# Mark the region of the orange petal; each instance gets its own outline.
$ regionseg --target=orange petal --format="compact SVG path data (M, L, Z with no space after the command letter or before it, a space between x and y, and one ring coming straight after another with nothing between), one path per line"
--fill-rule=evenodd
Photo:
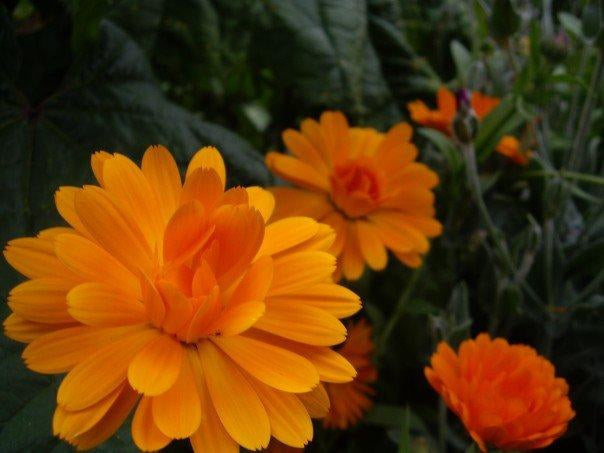
M329 411L330 405L329 397L322 383L320 384L310 392L296 395L306 408L309 414L313 418L322 418L326 416Z
M67 305L66 296L73 283L61 279L51 278L41 278L26 281L13 288L10 292L7 301L9 306L13 312L21 317L35 322L48 323L69 323L74 321L67 311Z
M303 447L313 438L313 429L311 419L305 407L295 395L276 390L252 378L250 381L265 408L270 421L271 433L278 440L292 447Z
M335 269L335 257L327 252L315 251L309 251L286 254L274 260L273 282L268 295L274 296L286 294L296 291L314 284L330 280L331 275Z
M259 256L266 255L273 255L299 245L315 236L319 230L319 224L314 220L308 217L289 217L272 223L265 228L265 233L264 240L258 254Z
M397 182L407 187L410 186L419 186L428 189L434 188L439 182L438 174L431 170L429 167L421 163L413 162L404 166L401 170L396 173Z
M79 363L84 361L93 354L102 349L107 345L142 329L138 327L96 328L85 326L78 326L63 329L48 333L31 342L24 350L22 356L27 366L36 372L54 374L67 372Z
M378 211L370 216L370 220L375 224L378 232L388 247L400 252L404 252L409 251L404 247L399 249L395 246L398 241L400 243L406 242L411 243L412 251L422 253L426 253L429 248L429 243L426 237L419 231L407 223L404 215L398 212L392 211ZM396 242L388 244L384 238L389 238L398 239Z
M106 346L75 366L67 375L62 382L57 393L57 402L69 410L78 410L83 409L95 403L108 394L125 380L128 366L131 360L142 347L160 333L154 329L147 329L134 332Z
M343 342L346 335L346 329L340 321L329 313L317 308L305 305L295 305L271 300L263 317L258 320L253 327L286 338L303 343L315 345L329 346Z
M61 406L57 406L53 418L53 433L61 438L68 439L75 437L93 428L111 408L123 390L126 384L123 384L95 404L80 411L69 411Z
M298 355L287 350L265 342L243 336L234 336L232 337L217 337L212 340L218 347L243 369L260 381L279 390L297 393L310 391L319 381L319 376L313 365L309 361Z
M143 348L138 353L130 363L127 372L128 380L131 386L140 393L147 395L153 396L161 394L170 389L174 384L180 373L184 350L180 343L168 335L161 335L150 342Z
M162 322L162 328L166 333L174 334L182 329L190 321L194 308L192 303L172 282L165 280L161 280L157 282L157 289L163 300L165 307L165 316Z
M5 258L10 265L19 272L27 277L32 279L36 278L53 277L66 279L74 281L79 281L78 277L72 274L57 258L54 251L54 240L40 238L25 237L27 238L20 238L9 241L4 251Z
M217 413L225 429L236 442L247 449L254 450L267 447L270 437L270 423L265 409L260 399L251 385L236 365L208 340L198 344L199 355L210 396Z
M69 313L72 317L85 324L92 326L106 327L145 323L147 319L144 306L139 300L111 286L102 283L90 282L75 286L67 295L67 301Z
M152 409L154 421L161 432L171 438L181 439L191 436L198 428L201 422L201 405L191 366L188 360L182 360L182 365L177 379L173 386L167 391L158 396L154 396L152 402Z
M187 179L193 171L198 168L210 168L214 170L222 182L223 190L226 182L226 170L224 162L220 153L214 146L208 146L200 149L192 158L187 169L186 175Z
M197 431L192 435L190 439L194 452L203 453L210 452L239 453L239 446L226 431L211 401L197 352L190 349L188 356L191 362L194 373L195 379L202 404L204 417Z
M117 287L136 298L140 295L139 283L135 276L108 252L86 238L73 234L61 234L55 240L55 249L58 259L75 274L85 281L93 281Z
M279 296L275 296L270 299L289 303L293 305L298 304L306 304L326 311L338 318L344 318L352 315L358 311L361 307L359 296L350 290L342 286L330 283L320 283L297 291Z
M149 146L144 155L142 161L141 169L151 188L156 198L164 224L166 223L176 210L179 204L180 194L182 189L180 175L178 168L174 159L168 150L164 146Z
M104 181L103 177L104 167L105 162L113 157L112 154L105 151L96 151L91 156L91 166L93 173L95 177L99 183L99 185L104 186Z
M203 205L198 201L194 200L180 207L170 219L166 227L164 238L164 258L165 262L170 262L181 263L195 254L205 243L213 231L209 226Z
M115 432L124 422L138 400L138 394L126 385L111 408L95 426L88 431L76 437L68 440L69 442L76 446L78 450L86 450L94 448L112 436Z
M263 301L271 285L273 276L273 260L269 257L261 257L253 263L251 265L239 283L229 299L228 305L234 305L250 301Z
M75 209L75 195L83 189L67 186L61 186L55 193L55 203L57 210L63 219L76 230L84 235L88 235L88 234Z
M384 244L380 238L379 234L375 227L370 222L364 221L357 221L356 224L357 232L357 236L359 244L359 248L364 259L371 268L375 270L380 270L384 269L387 263L388 257Z
M335 233L336 238L329 251L336 256L340 256L342 252L347 239L348 229L348 223L339 212L334 210L322 219L320 220L331 227Z
M349 140L349 129L346 117L340 111L326 111L321 114L320 121L320 125L322 129L325 142L333 157L332 163L336 164L343 161L348 158Z
M19 342L29 343L41 336L59 329L70 327L70 324L62 325L52 324L32 322L12 313L3 321L4 332L7 337Z
M155 194L140 168L124 155L116 154L105 161L103 168L103 186L115 202L131 217L145 237L150 249L154 251L162 239L163 221Z
M131 427L133 440L135 444L140 450L147 451L154 451L162 449L169 444L172 439L161 432L155 423L152 412L152 398L143 395L140 401L133 418Z
M320 154L306 137L301 133L293 129L287 129L282 134L282 139L287 149L298 158L302 161L310 165L318 170L322 173L327 173L328 171L327 167Z
M249 199L249 205L259 211L266 222L269 220L273 212L275 205L275 200L273 196L269 191L257 186L246 187Z
M354 224L350 223L347 228L346 241L340 258L342 265L342 270L345 278L351 281L356 280L361 277L365 266L365 262L360 249L359 239Z
M450 123L453 119L457 111L456 99L453 93L444 86L441 86L437 92L437 101L438 109L442 112L444 116L448 121Z
M200 167L192 171L186 178L181 197L180 203L185 204L191 201L196 200L202 203L206 212L211 212L215 207L223 196L224 190L223 182L213 168Z
M376 160L379 161L381 167L387 169L391 172L399 170L404 166L415 159L417 155L417 148L404 145L410 142L412 134L412 129L409 124L404 122L395 125L387 132L376 150Z
M109 199L107 194L101 189L89 185L76 195L75 200L76 211L86 229L99 245L115 257L131 271L137 274L139 269L146 270L151 269L151 251L141 232L128 222Z
M268 168L279 176L295 184L306 188L329 192L330 188L329 182L327 176L320 173L311 166L301 161L294 157L274 152L268 152L265 158L265 162Z
M333 210L333 208L326 194L314 192L309 190L286 187L271 187L270 191L275 198L275 208L272 218L273 221L294 216L305 216L317 219L321 219L328 213Z
M249 301L229 306L223 310L217 318L208 328L209 333L213 335L226 335L224 336L236 335L243 332L251 327L262 317L265 312L265 303L260 301Z

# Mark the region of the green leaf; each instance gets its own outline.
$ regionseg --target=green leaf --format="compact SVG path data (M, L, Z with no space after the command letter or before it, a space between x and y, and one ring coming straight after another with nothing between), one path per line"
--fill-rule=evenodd
M508 96L501 101L499 105L484 118L480 123L478 133L475 142L475 147L479 161L483 161L488 158L495 148L502 136L510 133L519 127L526 120L522 115L517 114L516 101L514 97Z
M460 152L451 139L439 131L434 129L424 128L418 128L417 133L425 138L437 148L443 155L445 157L452 172L455 172L462 168L463 163L463 159Z
M471 66L472 62L472 56L470 52L457 40L453 40L450 44L450 49L460 83L463 86L468 86L468 72Z
M398 453L411 453L410 434L410 411L408 405L405 409L405 412L403 418L402 416L401 436L399 444Z
M558 18L563 28L570 34L575 36L576 38L583 39L582 24L580 19L573 15L567 12L561 11L563 12L558 13Z
M363 115L369 110L381 109L391 101L391 94L382 74L376 53L369 39L365 2L360 0L343 0L336 2L325 0L267 0L266 5L273 22L272 27L258 37L265 40L261 47L271 50L263 53L273 67L280 83L286 83L294 92L297 99L307 104L343 108L357 115Z
M520 25L520 17L515 10L511 0L495 0L492 9L490 19L491 29L491 33L495 39L504 40L515 33L518 29Z

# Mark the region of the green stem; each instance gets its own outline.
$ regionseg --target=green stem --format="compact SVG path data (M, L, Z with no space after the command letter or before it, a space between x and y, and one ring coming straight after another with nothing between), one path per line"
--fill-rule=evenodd
M587 136L591 123L591 118L595 103L597 91L604 72L602 53L598 52L595 66L590 83L589 89L581 111L579 122L579 129L573 141L572 150L568 164L568 168L572 170L576 169L580 164L584 146L584 142Z
M438 410L438 437L439 453L446 453L446 443L447 421L447 409L443 399L439 397Z
M489 235L499 253L500 257L503 261L507 270L511 275L515 275L515 267L510 254L506 246L504 245L495 225L490 216L482 195L476 161L474 145L471 143L469 144L462 144L461 146L466 162L466 170L468 183L471 189L482 219L487 229Z
M573 180L600 185L604 185L604 177L596 175L588 174L572 171L561 169L563 170L558 171L550 170L542 170L525 172L523 176L528 178L535 177L561 177L567 179Z
M421 267L413 271L405 288L405 289L399 299L392 315L388 320L382 332L382 334L378 342L380 354L384 352L390 337L393 331L404 312L405 306L415 287L421 273L422 269Z

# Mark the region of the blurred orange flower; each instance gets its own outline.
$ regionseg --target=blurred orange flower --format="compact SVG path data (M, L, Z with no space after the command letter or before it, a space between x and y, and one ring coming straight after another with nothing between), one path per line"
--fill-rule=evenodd
M266 164L274 173L300 187L275 187L270 190L276 198L274 219L300 215L311 217L332 226L338 236L330 251L339 257L337 278L341 272L351 281L360 277L366 262L372 269L381 270L387 265L387 249L391 250L405 264L411 267L418 267L429 248L428 239L441 234L442 226L435 218L433 190L439 181L437 174L423 164L416 162L417 149L411 141L412 129L407 123L396 124L385 135L371 128L349 127L346 117L341 112L323 112L319 122L308 118L301 123L301 131L290 129L283 132L283 141L293 156L270 151L266 157Z
M447 135L451 135L452 131L451 127L457 111L456 99L454 94L443 85L437 90L437 108L433 110L429 109L423 101L417 100L408 103L407 105L411 118L416 122L421 125L438 130ZM526 165L530 159L532 153L529 151L522 151L519 141L513 136L507 135L502 137L496 148L497 152L509 158L515 163L519 165ZM499 98L488 96L479 92L472 92L471 101L471 105L478 119L481 120L491 112L500 102Z
M497 146L496 151L502 155L508 158L513 162L518 165L524 166L528 164L533 152L529 150L522 150L521 144L518 139L509 135L504 135Z
M429 109L423 101L417 100L411 102L407 104L411 117L417 123L427 127L436 129L448 135L451 135L451 127L457 111L456 99L454 94L443 85L437 90L437 108L433 110ZM500 98L491 97L478 92L472 92L471 105L479 120L488 115L500 102Z
M326 388L329 395L331 404L329 412L323 422L325 427L330 428L346 429L360 420L362 416L372 405L371 397L375 390L369 385L377 380L377 371L372 361L374 347L371 337L373 328L363 319L355 324L348 326L348 338L344 344L338 351L343 356L357 369L357 375L352 382L341 384L328 384Z
M13 312L4 323L7 336L29 344L22 354L29 369L46 374L67 374L59 387L52 431L80 449L91 449L112 435L133 411L132 438L141 450L160 450L173 439L189 438L194 451L237 452L240 445L253 451L267 446L271 437L294 447L303 447L313 436L311 417L324 417L330 405L323 382L349 383L357 373L345 358L330 348L346 339L346 328L338 319L354 314L361 306L356 294L331 282L336 260L327 250L336 238L331 228L306 217L289 218L267 224L275 204L271 193L257 187L225 189L226 173L222 157L214 147L203 148L191 159L183 185L175 159L161 146L148 148L140 168L123 154L94 153L91 165L100 186L61 187L56 194L56 208L71 227L50 228L33 237L11 240L4 253L9 264L30 279L12 289L8 303Z
M511 345L503 338L491 339L488 334L479 334L476 339L463 341L457 353L442 341L431 358L431 366L424 369L425 375L431 385L444 399L448 407L459 416L472 437L483 451L487 451L487 446L491 445L504 450L529 450L548 446L566 431L568 423L575 415L568 397L568 385L564 379L555 377L555 370L552 364L527 345Z

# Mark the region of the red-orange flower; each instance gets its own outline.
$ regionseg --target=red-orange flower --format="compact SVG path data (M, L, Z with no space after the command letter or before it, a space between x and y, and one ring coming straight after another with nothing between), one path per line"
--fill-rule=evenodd
M437 129L450 136L451 132L451 126L457 112L457 108L455 95L449 90L445 86L441 86L437 92L437 108L432 110L421 100L415 100L407 104L412 120L426 127ZM500 102L500 98L491 97L478 92L472 92L471 105L478 119L482 119L492 111Z
M518 165L524 166L528 164L533 152L529 150L523 150L521 144L518 139L509 135L504 135L497 146L496 151L502 155L508 158L513 162Z
M374 393L374 389L369 385L377 380L377 371L372 362L372 355L374 347L371 337L372 333L372 328L365 320L361 320L357 323L349 326L349 336L345 343L338 351L343 356L357 369L357 375L352 382L341 384L330 384L326 386L330 399L331 405L330 410L324 420L324 427L331 428L346 429L360 420L362 416L372 405L371 397Z
M568 423L575 415L568 397L568 386L565 380L555 376L554 366L531 347L523 345L511 345L503 338L491 339L488 334L479 334L476 339L463 341L457 353L445 342L441 342L431 360L431 366L424 369L425 375L432 386L444 399L448 407L459 416L472 437L484 452L489 445L506 450L527 450L541 448L549 445L566 431Z
M290 129L283 132L283 140L292 155L270 152L266 156L266 164L273 172L299 187L277 187L270 189L276 200L274 218L302 215L314 218L333 227L338 236L330 251L338 257L338 277L341 272L349 280L359 279L367 263L373 270L382 270L387 264L387 249L392 250L398 259L410 267L418 267L429 248L429 239L441 234L442 226L435 218L434 197L432 190L439 182L438 175L425 165L416 161L418 150L411 141L412 129L406 122L394 126L385 134L371 128L349 127L346 117L341 112L323 112L319 122L307 118L301 123L301 131Z

